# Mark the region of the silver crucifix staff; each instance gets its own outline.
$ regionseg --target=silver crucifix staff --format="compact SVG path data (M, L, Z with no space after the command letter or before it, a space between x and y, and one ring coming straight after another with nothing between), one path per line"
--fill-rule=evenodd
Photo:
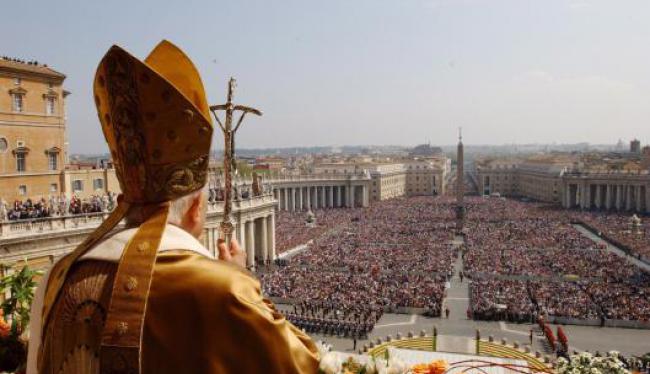
M261 116L262 112L254 108L233 104L234 90L236 86L235 78L231 78L229 82L227 100L226 104L216 105L210 107L210 109L223 132L224 136L224 158L223 163L225 183L224 190L224 204L223 219L221 223L221 238L229 245L232 237L233 225L231 220L232 198L232 171L236 169L236 163L234 151L235 139L235 134L241 125L246 114L250 113ZM235 111L242 112L234 128L232 127L233 115ZM225 111L225 123L222 123L217 114L217 111Z

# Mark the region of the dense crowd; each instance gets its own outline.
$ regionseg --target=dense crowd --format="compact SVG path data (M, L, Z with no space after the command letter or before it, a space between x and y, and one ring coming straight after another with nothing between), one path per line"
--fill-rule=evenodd
M454 261L457 256L450 243L453 235L451 229L453 212L449 203L442 203L429 197L393 199L377 203L367 208L352 210L333 210L328 225L331 229L320 236L312 237L300 234L303 241L308 238L314 239L307 249L294 256L284 265L260 274L266 295L288 300L296 304L312 306L312 309L298 310L290 317L303 325L318 331L329 331L332 324L343 327L333 329L346 335L346 324L354 321L364 326L373 326L383 312L418 308L431 316L439 316L445 292L445 283L451 275ZM306 314L322 301L327 301L325 314L318 314L322 307L317 308L316 316ZM302 218L281 218L279 222L293 222L300 228ZM282 240L283 230L277 230L278 241ZM369 332L368 327L357 331L362 334ZM322 223L317 211L316 218L317 225ZM304 214L292 213L304 218Z
M630 214L598 212L575 212L576 218L598 231L603 236L618 243L635 255L644 257L646 261L650 262L650 231L644 223L638 227L634 227Z
M71 215L105 212L111 211L117 202L117 195L111 193L100 195L94 195L82 199L76 196L69 198L64 195L56 196L51 196L48 198L42 198L37 200L27 199L23 201L17 200L11 205L2 199L0 201L0 220L12 220L35 219Z
M360 209L319 209L312 212L313 224L307 224L309 212L294 212L280 211L276 213L276 249L277 253L281 253L300 245L305 244L321 236L327 232L351 220L354 217L359 214Z
M535 320L538 315L594 320L615 319L642 321L650 321L650 274L631 264L623 257L610 252L578 231L571 222L584 221L586 217L596 220L596 214L562 210L535 203L525 203L513 200L489 198L473 198L468 202L466 249L463 256L466 274L473 278L470 288L470 314L477 319L521 321Z

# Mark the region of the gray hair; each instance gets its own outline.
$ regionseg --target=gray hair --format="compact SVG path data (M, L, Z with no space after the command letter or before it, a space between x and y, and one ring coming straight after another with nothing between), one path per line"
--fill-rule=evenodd
M191 206L193 201L198 197L199 198L206 193L206 187L189 194L172 201L170 207L168 218L168 222L172 224L180 224L183 218Z

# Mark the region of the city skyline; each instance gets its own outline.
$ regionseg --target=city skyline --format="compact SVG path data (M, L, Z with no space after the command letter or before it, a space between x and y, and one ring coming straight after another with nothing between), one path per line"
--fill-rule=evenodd
M160 5L148 1L136 3L116 2L111 4L62 1L54 8L41 8L19 3L9 4L8 27L24 30L20 38L12 38L3 43L2 54L43 62L68 76L63 86L73 93L67 98L68 138L71 153L90 153L105 149L92 98L91 85L98 60L113 42L142 58L163 37L179 44L195 62L202 75L211 104L224 100L227 79L233 74L240 81L236 101L257 106L266 114L243 127L238 140L240 148L283 148L301 146L356 144L413 145L429 140L433 144L454 144L456 127L464 126L467 144L582 143L613 144L619 139L638 138L644 145L650 142L646 124L650 121L650 81L646 72L650 54L642 48L650 33L645 25L650 5L642 1L619 2L564 0L543 2L422 0L404 1L374 1L311 3L288 1L273 5L258 1L231 3L197 1L182 5Z

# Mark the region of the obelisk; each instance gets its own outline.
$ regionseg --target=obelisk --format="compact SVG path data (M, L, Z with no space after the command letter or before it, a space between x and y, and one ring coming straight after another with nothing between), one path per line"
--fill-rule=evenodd
M462 128L459 128L459 139L457 149L457 165L456 172L457 170L456 183L456 217L457 221L456 228L458 233L462 233L465 215L464 196L464 149L462 141Z

